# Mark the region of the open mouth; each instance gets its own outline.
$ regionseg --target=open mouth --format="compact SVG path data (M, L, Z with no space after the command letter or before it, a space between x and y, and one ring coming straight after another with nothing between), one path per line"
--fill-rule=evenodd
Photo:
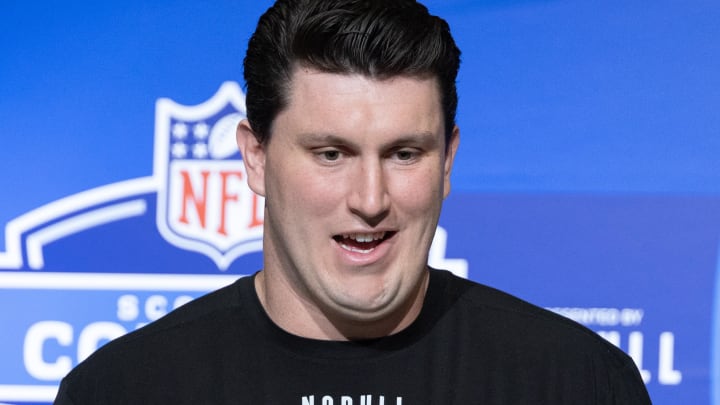
M339 245L343 249L353 252L362 253L368 253L374 250L379 245L390 238L395 235L396 232L391 232L359 233L336 235L333 238Z

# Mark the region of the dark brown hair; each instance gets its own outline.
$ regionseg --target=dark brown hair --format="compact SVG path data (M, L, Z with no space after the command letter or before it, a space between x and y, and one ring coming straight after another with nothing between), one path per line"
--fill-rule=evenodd
M269 139L274 119L287 105L288 90L294 69L298 66L304 66L331 73L356 73L379 79L402 75L438 78L445 123L446 138L450 136L455 120L457 104L456 78L460 61L460 52L451 35L448 24L441 18L429 14L427 8L414 0L278 0L259 20L256 30L250 39L244 63L247 115L250 124L259 140L264 143Z

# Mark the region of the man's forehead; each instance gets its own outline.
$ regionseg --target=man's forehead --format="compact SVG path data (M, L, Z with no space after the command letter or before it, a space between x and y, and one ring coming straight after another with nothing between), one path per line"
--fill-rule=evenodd
M296 65L292 71L287 84L287 88L291 94L293 88L295 88L300 78L310 78L314 76L319 83L329 78L358 78L370 83L380 83L389 84L400 81L431 82L435 84L437 91L437 96L440 97L440 90L439 79L436 75L428 74L395 74L391 75L377 74L368 74L354 71L338 72L322 70L309 65Z
M340 73L323 71L306 66L296 68L286 86L285 103L275 117L270 129L270 136L264 140L268 141L279 135L279 124L287 130L287 125L291 120L295 135L309 135L315 139L339 134L322 126L338 118L338 114L333 114L333 109L342 110L341 105L345 106L344 114L339 117L347 119L347 110L356 111L358 104L353 103L352 91L344 95L337 86L345 83L358 81L344 79L358 79L372 87L385 88L384 84L390 84L400 82L411 83L416 87L422 87L424 92L400 92L400 97L385 98L382 91L369 99L381 102L385 102L388 110L397 110L397 105L409 104L423 100L430 101L426 103L416 103L425 105L424 113L417 116L418 118L411 121L417 126L409 130L394 132L392 138L416 138L420 135L436 137L439 135L444 138L444 112L442 105L438 79L429 75L397 75L386 77L376 77L355 73ZM354 91L360 100L368 100L360 96L366 93ZM300 120L311 124L299 129ZM401 116L393 115L393 121L400 121ZM432 120L434 124L427 124L427 120ZM427 97L417 95L427 93Z

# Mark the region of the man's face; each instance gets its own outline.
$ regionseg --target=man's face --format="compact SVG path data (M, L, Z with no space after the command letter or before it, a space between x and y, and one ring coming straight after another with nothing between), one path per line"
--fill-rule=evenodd
M410 77L396 77L380 81L363 76L325 73L310 69L297 69L292 78L288 106L275 119L270 140L264 145L257 145L254 157L245 156L259 163L249 170L249 182L254 191L266 197L264 248L266 276L286 288L287 306L300 305L330 317L358 322L374 322L404 310L423 291L428 251L435 231L443 199L449 193L449 175L458 141L456 130L445 153L443 114L436 80Z

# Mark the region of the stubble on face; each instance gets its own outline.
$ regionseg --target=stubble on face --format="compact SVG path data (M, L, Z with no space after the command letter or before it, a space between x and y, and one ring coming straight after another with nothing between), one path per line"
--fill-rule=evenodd
M292 77L289 106L276 117L271 138L262 148L262 169L254 174L262 179L261 193L267 200L265 219L265 267L256 280L257 291L268 314L283 329L304 337L338 340L375 337L394 333L407 327L419 314L427 285L427 253L436 227L442 201L448 190L448 177L458 138L453 137L446 157L442 114L436 80L410 77L398 77L380 81L362 76L324 73L308 69L298 69Z

